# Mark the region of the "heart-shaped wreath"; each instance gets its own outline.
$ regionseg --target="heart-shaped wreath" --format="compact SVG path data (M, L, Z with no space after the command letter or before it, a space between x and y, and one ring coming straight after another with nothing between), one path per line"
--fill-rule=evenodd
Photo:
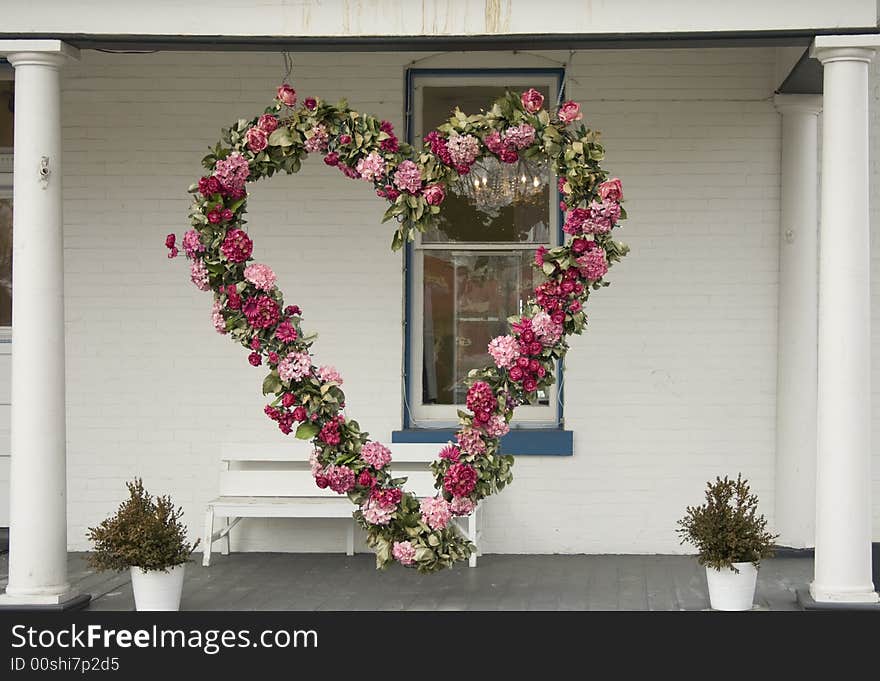
M274 104L254 119L237 121L202 161L210 173L188 189L194 196L190 215L192 227L183 237L182 246L191 262L191 281L201 290L214 292L212 316L215 329L250 349L249 363L271 369L263 382L263 394L275 396L264 411L284 433L314 442L311 468L318 486L346 495L358 506L353 516L365 530L380 569L394 560L428 573L468 558L474 548L450 519L471 514L480 500L502 489L511 481L513 457L501 454L499 441L508 431L515 406L537 400L537 391L554 383L553 369L567 351L566 335L581 333L587 321L582 307L591 291L609 284L603 279L610 265L627 253L628 247L612 239L611 231L623 217L621 181L609 178L599 165L605 154L595 131L570 125L582 118L579 105L568 101L551 114L543 106L543 96L533 88L520 95L508 92L485 112L468 116L457 109L447 123L425 136L426 148L419 153L397 139L389 122L351 110L344 101L334 106L309 97L299 106L292 86L280 85ZM373 183L377 195L390 203L382 221L398 221L391 248L396 251L431 224L447 194L476 161L492 154L505 164L532 157L548 158L557 177L565 218L563 229L571 237L564 246L537 249L534 263L546 276L521 315L509 318L511 333L492 340L487 349L495 364L468 374L467 411L459 411L457 442L444 446L432 466L437 496L419 500L402 488L406 478L391 477L391 451L342 414L345 403L341 377L332 366L313 367L310 349L316 336L303 333L300 307L285 304L272 268L252 261L253 242L244 229L248 183L282 172L295 174L308 153L322 153L324 162L350 177ZM170 258L178 254L175 234L166 238Z

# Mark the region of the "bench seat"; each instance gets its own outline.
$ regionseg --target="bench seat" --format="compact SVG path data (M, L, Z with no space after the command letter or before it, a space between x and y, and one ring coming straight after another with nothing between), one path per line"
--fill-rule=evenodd
M354 555L354 521L352 515L356 508L347 497L316 486L308 464L308 445L298 442L281 448L269 445L223 444L219 487L220 495L207 504L203 550L203 566L210 566L213 543L222 539L221 552L226 556L230 550L230 531L244 518L313 518L346 519L346 555ZM435 444L407 443L392 445L392 469L394 477L407 477L405 488L420 497L435 496L434 479L429 467L440 447ZM476 545L480 536L477 521L482 508L479 504L472 515L454 520L462 532ZM214 532L215 516L225 517L225 525L218 532ZM476 567L477 552L470 557L470 567Z

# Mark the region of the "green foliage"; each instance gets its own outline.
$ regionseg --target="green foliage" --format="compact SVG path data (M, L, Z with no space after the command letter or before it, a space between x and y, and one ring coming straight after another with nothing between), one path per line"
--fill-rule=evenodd
M778 535L773 535L766 530L767 522L763 515L757 515L758 497L751 492L747 481L739 474L736 480L717 477L714 483L708 481L705 496L706 502L699 506L687 506L685 517L679 520L677 532L681 537L681 543L692 543L698 550L698 563L717 569L733 568L733 563L750 562L757 566L759 560L773 556L773 544Z
M94 545L94 551L89 557L90 565L100 571L109 570L121 571L133 566L138 566L145 570L164 570L185 563L200 541L190 544L187 540L187 530L180 520L183 515L182 507L175 508L169 496L153 497L144 489L142 479L138 478L126 484L130 495L119 507L116 514L106 519L96 527L90 528L87 535Z

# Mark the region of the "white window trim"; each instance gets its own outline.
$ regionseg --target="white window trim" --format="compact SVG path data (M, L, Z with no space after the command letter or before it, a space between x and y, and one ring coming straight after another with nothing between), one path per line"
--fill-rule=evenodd
M424 312L423 287L423 256L425 251L432 250L482 251L491 250L535 250L539 244L458 243L422 244L421 234L417 234L412 246L411 266L412 270L409 317L410 329L410 364L408 371L410 376L408 402L410 427L423 428L446 428L457 425L458 421L456 410L465 408L461 405L433 405L421 403L423 391L422 372L424 357L423 336ZM462 86L484 84L491 78L503 78L506 85L514 87L547 86L549 94L548 103L554 102L558 95L558 79L553 75L498 74L469 76L462 74L451 73L447 75L415 75L412 94L413 122L412 138L417 145L427 131L422 130L422 99L421 88L425 86L454 83ZM522 405L516 409L512 425L519 427L557 427L559 423L559 368L557 365L556 382L550 387L548 405ZM549 215L549 248L558 245L559 231L558 196L555 181L551 180Z

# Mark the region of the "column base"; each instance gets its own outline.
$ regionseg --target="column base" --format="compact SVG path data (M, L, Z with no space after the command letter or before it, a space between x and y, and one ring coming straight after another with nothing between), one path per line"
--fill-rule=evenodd
M70 592L60 595L11 595L7 593L0 594L0 611L40 611L59 612L81 610L87 607L91 600L91 594L77 594Z
M869 583L862 588L855 589L829 588L818 586L814 582L810 584L809 591L810 596L818 603L826 604L831 603L854 604L858 603L867 604L876 604L880 603L880 595L874 590L873 585Z
M867 611L880 612L880 604L876 601L872 602L828 601L819 602L814 599L808 588L803 588L796 591L798 605L805 611Z

